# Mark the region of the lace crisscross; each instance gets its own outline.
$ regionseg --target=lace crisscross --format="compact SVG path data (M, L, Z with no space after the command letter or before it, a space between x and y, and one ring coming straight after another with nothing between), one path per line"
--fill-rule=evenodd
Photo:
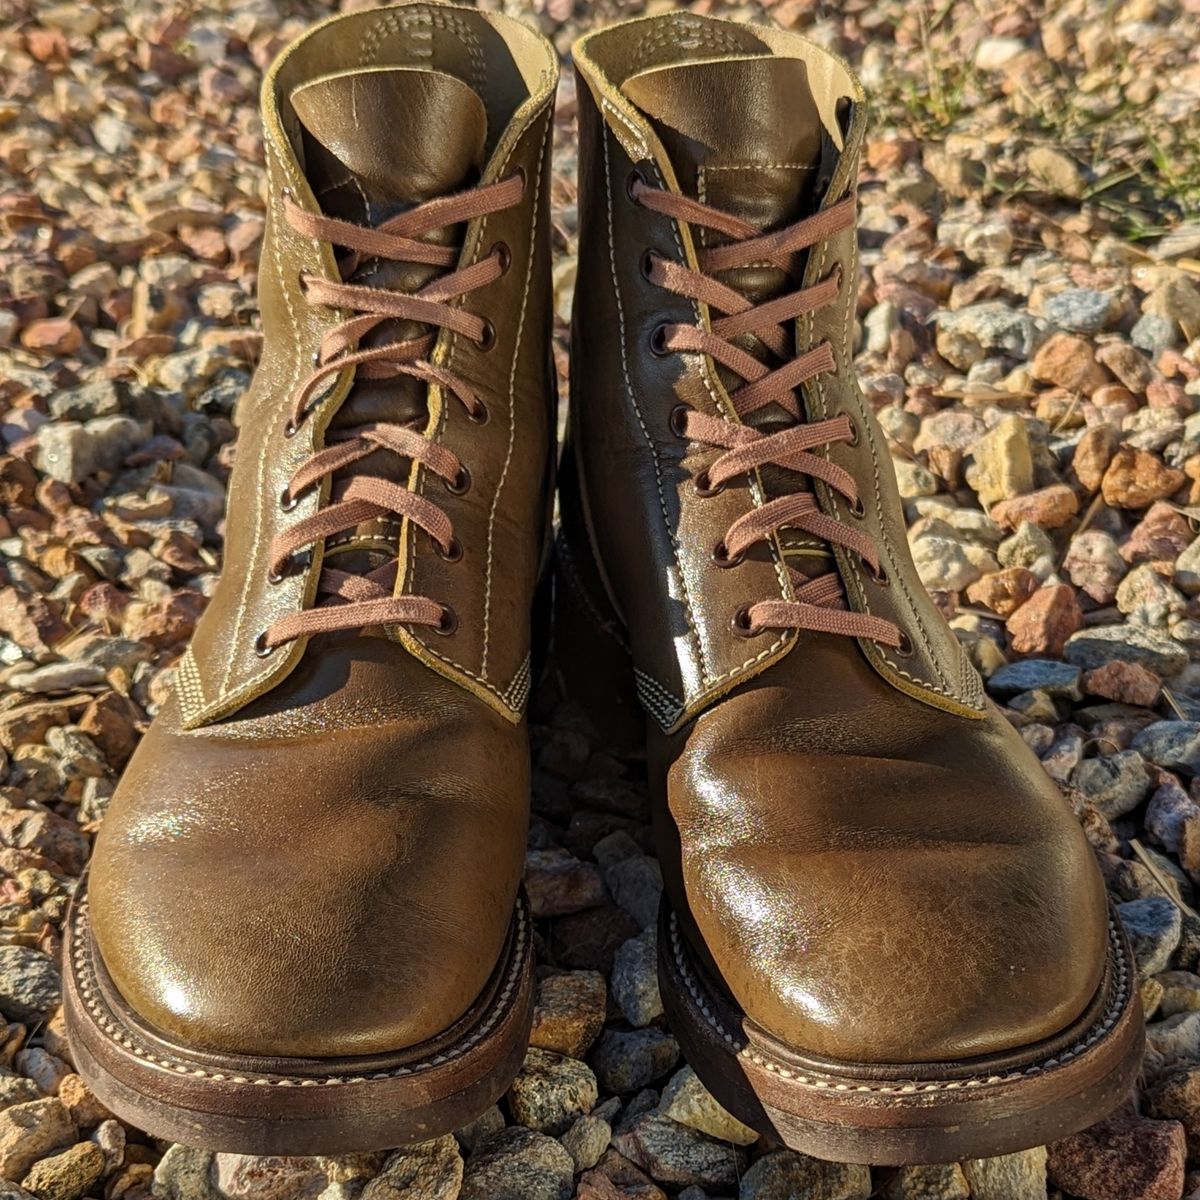
M290 437L301 427L320 385L350 366L358 378L373 380L407 377L439 388L462 404L470 419L483 423L488 409L462 378L428 361L441 329L449 329L488 350L495 342L495 330L487 320L453 303L500 278L510 267L510 254L502 242L473 265L456 269L459 247L423 240L425 235L516 206L525 194L525 176L520 172L502 181L427 201L371 228L307 211L285 196L285 219L302 236L327 242L350 252L339 264L341 283L305 274L300 282L308 301L353 314L326 332L314 357L314 369L295 391L285 432ZM398 623L425 625L448 635L458 624L452 609L428 597L394 594L398 562L394 560L370 571L356 574L323 564L317 587L317 606L279 618L257 640L259 654L268 654L287 641L316 634ZM334 484L330 502L276 537L269 550L269 579L277 582L296 566L304 549L381 517L407 518L429 536L437 553L452 561L463 553L448 515L435 503L390 479L362 474ZM303 493L380 450L419 464L442 481L448 491L459 495L470 487L470 473L456 454L420 433L421 418L405 423L373 422L337 431L294 472L279 501L286 511L294 507ZM349 282L365 258L437 267L443 271L412 294ZM428 332L360 349L362 338L393 319L430 327Z
M863 507L854 475L813 450L840 442L854 444L859 433L848 415L806 423L796 388L837 368L829 343L797 353L792 323L834 301L844 284L840 267L824 279L757 303L715 274L767 263L794 279L798 254L854 225L856 202L853 196L776 231L767 232L725 211L672 192L649 186L638 177L630 188L635 201L652 212L721 234L727 241L698 251L698 271L650 252L643 260L643 272L651 282L676 295L704 304L716 315L707 328L689 324L660 324L651 338L655 354L692 353L705 354L744 382L729 394L739 422L681 407L672 414L672 426L681 437L725 450L693 484L700 495L712 495L736 477L768 465L820 480L845 498L854 517L862 517ZM893 622L849 609L836 571L809 579L788 564L793 600L763 600L745 606L732 618L735 631L750 637L771 628L802 629L874 640L906 653L911 646ZM798 528L828 544L840 546L861 557L878 581L886 580L875 541L863 530L823 513L809 490L775 497L736 520L712 552L718 567L735 567L755 544L771 539L784 527ZM742 422L772 404L791 416L793 423L769 434ZM767 353L761 358L737 341L753 336Z

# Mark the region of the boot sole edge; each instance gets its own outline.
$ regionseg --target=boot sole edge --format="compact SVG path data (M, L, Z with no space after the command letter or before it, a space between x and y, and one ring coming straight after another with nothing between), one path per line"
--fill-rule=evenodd
M815 1059L785 1046L749 1020L730 995L694 962L674 914L664 901L659 922L659 979L668 1020L690 1064L719 1102L752 1129L793 1149L829 1161L891 1166L954 1162L1000 1155L1041 1145L1076 1132L1109 1115L1127 1096L1141 1066L1145 1039L1134 961L1118 922L1112 916L1105 979L1081 1026L1063 1032L1048 1052L1046 1043L989 1059L873 1067Z
M143 1023L120 996L102 965L87 922L86 875L70 908L64 942L64 1008L69 1042L76 1068L100 1101L120 1118L156 1136L199 1148L254 1155L332 1155L380 1150L435 1138L469 1124L506 1092L524 1060L533 1013L532 920L524 896L519 897L504 951L489 983L469 1011L436 1039L395 1053L322 1059L261 1058L215 1054L177 1043Z

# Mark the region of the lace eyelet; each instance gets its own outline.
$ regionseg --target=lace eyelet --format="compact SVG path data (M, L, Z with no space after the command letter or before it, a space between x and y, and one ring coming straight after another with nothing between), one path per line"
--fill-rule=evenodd
M284 437L289 439L295 436L303 424L305 418L302 416L299 421L289 418L284 427L283 431Z
M656 261L664 257L656 250L652 248L648 248L643 253L640 259L640 272L643 278L648 282L652 282L652 274L654 267Z
M728 569L740 565L744 560L744 554L731 555L723 539L714 545L710 553L711 560L716 566L722 569Z
M865 515L865 506L861 496L856 496L853 500L846 502L850 515L857 519L862 519Z
M267 577L268 583L273 586L280 584L286 577L287 571L279 571L279 572L268 570Z
M497 343L497 333L494 325L490 320L485 318L483 323L483 327L480 339L476 343L479 350L485 353L491 351Z
M448 607L443 606L440 619L437 624L430 626L434 632L442 636L450 636L458 629L458 618L454 611Z
M666 347L667 332L670 326L666 323L659 323L651 332L649 338L649 347L652 354L657 357L665 357L672 352Z
M305 268L300 268L297 273L297 279L301 294L307 296L309 281L308 277L310 272Z
M854 447L859 444L860 436L858 424L853 417L847 416L850 427L850 434L849 438L845 440L844 444L850 447Z
M280 496L279 502L281 510L285 512L290 512L297 507L299 500L299 496L290 496L289 489L285 487Z
M626 193L629 200L634 204L640 207L640 201L636 193L636 189L639 185L644 188L649 186L644 174L640 169L635 167L630 172L626 180Z
M528 178L526 170L523 166L517 166L514 171L513 176L520 179L523 189L527 188Z
M254 642L254 650L256 655L261 658L265 658L273 654L276 648L274 645L270 645L266 643L267 631L263 631Z
M702 498L711 498L721 493L725 487L724 483L712 485L707 471L701 473L694 478L692 486L694 494Z
M484 402L479 402L478 407L472 411L468 411L468 420L472 423L481 426L487 424L490 419L490 411Z
M753 629L749 605L743 605L732 616L730 622L730 628L735 635L744 638L751 638L763 631Z
M688 405L681 404L674 406L669 415L669 426L675 437L683 439L686 435L686 424L688 416L692 410Z
M489 257L496 257L499 263L501 274L503 275L507 274L512 264L512 256L511 251L507 243L503 241L499 241L492 246Z
M904 658L909 658L913 655L914 649L911 639L906 633L901 632L900 637L900 644L895 651L898 656Z
M870 569L870 577L877 586L884 587L890 586L890 577L884 567L881 565L877 568Z
M444 562L455 563L461 560L463 556L463 547L458 538L454 536L448 546L444 547L434 539L433 546L436 553Z
M454 495L463 495L470 489L472 482L471 474L465 466L460 466L458 473L452 480L444 480L444 485L447 491Z

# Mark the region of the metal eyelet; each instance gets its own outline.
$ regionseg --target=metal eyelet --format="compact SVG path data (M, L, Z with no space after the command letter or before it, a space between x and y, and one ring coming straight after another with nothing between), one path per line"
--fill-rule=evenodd
M652 354L657 357L665 357L672 352L666 347L667 332L670 326L666 323L659 323L651 332L649 338L649 347Z
M296 508L299 502L299 497L289 495L289 489L285 487L280 496L279 502L281 510L285 512L289 512Z
M856 447L859 443L860 437L858 424L852 416L847 416L850 427L850 437L844 441L844 444L850 447Z
M268 645L266 641L267 632L263 631L254 642L254 650L257 656L264 659L274 653L276 647L272 645Z
M914 651L913 644L910 637L905 633L901 632L900 637L900 644L895 651L898 656L905 658L911 657Z
M890 585L890 577L882 564L879 567L870 569L870 576L872 580L877 586L886 587Z
M305 418L302 416L299 421L289 418L284 427L283 431L284 437L289 439L295 436L303 424Z
M478 407L474 410L468 411L468 420L477 425L486 425L490 419L490 412L486 404L479 402Z
M512 264L512 256L511 251L507 243L503 241L498 241L492 247L488 257L496 257L499 263L500 269L502 275L507 274Z
M688 405L681 404L674 406L669 415L669 426L673 434L678 438L684 438L686 434L686 423L688 416L692 410Z
M458 473L452 480L443 480L444 485L447 491L454 495L463 495L471 488L472 478L468 469L464 466L460 466Z
M440 558L449 563L459 562L463 556L463 546L457 537L453 537L448 546L443 547L440 543L434 540L433 544L435 551Z
M442 636L450 636L458 629L458 618L454 611L448 607L443 606L440 621L435 625L431 626L434 632Z
M756 636L761 631L753 629L750 614L750 605L743 605L731 616L730 627L733 633L742 638L748 638Z
M282 571L277 572L268 569L267 578L268 583L272 585L277 585L283 581L288 572Z
M850 515L857 519L862 519L865 515L865 506L861 496L855 496L853 500L846 502Z
M648 282L652 282L652 272L656 261L664 257L656 249L650 248L643 252L640 261L640 271L643 278Z
M639 169L635 167L630 172L626 180L626 193L629 200L640 207L640 202L635 192L635 186L640 185L648 188L649 184L643 172Z
M692 486L694 494L702 498L711 498L721 493L725 487L724 482L716 485L711 484L708 472L706 471L701 473L694 478Z
M722 569L726 569L738 566L744 561L744 554L731 555L723 539L713 546L710 556L712 563Z
M494 325L490 320L485 318L481 335L476 344L479 350L486 353L492 350L496 344L497 340L497 333Z

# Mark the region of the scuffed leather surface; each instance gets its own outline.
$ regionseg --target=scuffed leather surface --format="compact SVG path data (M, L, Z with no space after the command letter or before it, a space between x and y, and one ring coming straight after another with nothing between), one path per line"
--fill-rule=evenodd
M185 732L173 702L161 712L135 753L107 813L90 870L91 919L99 953L123 997L146 1021L190 1046L229 1053L320 1057L393 1051L414 1045L449 1027L478 996L495 966L511 919L522 870L529 781L526 727L512 724L384 638L325 635L289 678L267 696L219 725Z

